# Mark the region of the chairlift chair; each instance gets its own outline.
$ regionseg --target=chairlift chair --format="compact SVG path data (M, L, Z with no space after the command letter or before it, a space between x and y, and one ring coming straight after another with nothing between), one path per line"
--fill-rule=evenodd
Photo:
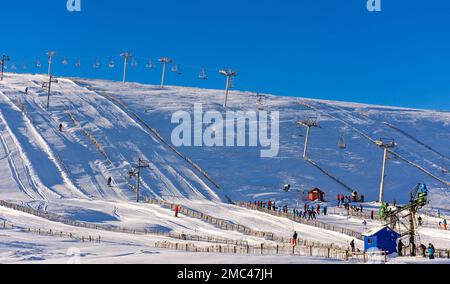
M152 60L150 59L149 59L145 67L148 69L152 69L156 67L155 66Z
M62 61L63 66L64 65L68 65L68 61L65 57Z
M132 68L136 68L138 65L138 64L137 60L133 57L130 65Z
M36 66L37 68L41 68L42 66L41 62L39 61L41 60L37 60L36 62Z
M182 74L180 66L177 64L175 64L171 69L171 71L179 75L180 75Z
M100 61L97 59L93 65L93 68L96 69L100 68Z
M109 69L110 68L114 68L115 66L115 64L114 59L111 58L108 64Z
M199 73L199 79L203 80L207 80L208 79L206 71L204 68L202 68Z
M81 61L78 59L75 64L75 68L76 66L77 68L81 66Z

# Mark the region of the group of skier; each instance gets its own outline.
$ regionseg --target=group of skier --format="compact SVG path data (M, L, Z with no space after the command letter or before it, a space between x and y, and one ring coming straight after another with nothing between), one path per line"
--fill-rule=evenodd
M435 255L436 251L434 245L431 243L429 243L428 247L425 245L421 243L419 246L421 254L422 257L426 258L428 253L428 258L431 259L435 259ZM398 256L404 256L404 250L406 246L405 245L402 241L403 240L399 240L397 247L397 252ZM411 254L415 255L416 254L415 250L416 250L414 246L413 248L413 253Z
M358 192L354 192L350 195L345 195L341 193L336 196L337 201L337 205L338 207L345 206L351 203L359 202L364 203L364 195L358 196Z

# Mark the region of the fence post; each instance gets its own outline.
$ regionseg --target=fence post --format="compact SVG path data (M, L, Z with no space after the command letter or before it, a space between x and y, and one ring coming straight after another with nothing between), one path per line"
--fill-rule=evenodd
M261 255L263 255L263 248L264 244L261 244Z
M330 258L330 247L328 247L327 250L327 258Z
M309 255L312 256L313 250L313 246L309 246Z
M277 243L276 248L276 254L279 254L279 246Z

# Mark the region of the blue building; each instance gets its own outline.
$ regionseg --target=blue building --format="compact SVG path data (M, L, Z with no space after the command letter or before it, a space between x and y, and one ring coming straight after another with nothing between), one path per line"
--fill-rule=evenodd
M364 249L366 252L372 250L377 250L386 251L390 254L397 252L397 241L401 234L399 234L387 226L381 227L374 228L364 233L363 232L364 242Z

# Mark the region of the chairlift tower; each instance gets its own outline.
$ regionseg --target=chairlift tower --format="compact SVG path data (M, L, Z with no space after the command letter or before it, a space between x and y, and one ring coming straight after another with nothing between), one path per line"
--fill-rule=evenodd
M146 168L150 168L149 162L148 160L144 160L140 158L139 158L137 166L129 171L129 177L131 178L136 177L137 181L136 182L136 202L139 203L140 201L140 179L141 169Z
M174 61L170 58L166 57L161 57L158 61L163 64L162 78L161 81L161 89L165 88L164 87L164 83L166 70L167 64L170 64Z
M50 51L45 54L48 56L48 74L50 77L51 73L51 70L53 62L53 58L56 56L56 52L54 51Z
M230 83L232 82L233 78L237 76L237 72L236 71L229 68L225 68L227 69L220 70L219 73L227 77L226 86L226 91L224 103L224 108L228 107L227 106L228 94L229 96Z
M303 155L303 159L306 160L308 159L307 152L309 144L309 140L311 128L314 127L320 127L318 122L316 120L312 119L307 119L305 120L301 120L297 121L297 125L306 127L307 130L305 138L305 142Z
M124 52L119 55L124 59L124 63L123 78L123 83L127 82L126 81L126 79L127 65L128 59L132 57L132 54L129 52Z
M382 203L384 199L384 189L385 185L386 169L388 157L388 153L391 148L395 148L399 146L398 145L393 139L386 139L382 138L379 140L375 141L376 145L383 149L384 155L383 154L382 172L380 185L379 202Z
M49 109L50 101L51 89L52 83L58 83L58 80L51 75L49 77L49 81L42 84L42 88L47 89L47 110Z
M4 54L2 55L1 66L1 77L0 81L3 81L4 74L4 70L5 64L7 61L10 61L10 57Z

